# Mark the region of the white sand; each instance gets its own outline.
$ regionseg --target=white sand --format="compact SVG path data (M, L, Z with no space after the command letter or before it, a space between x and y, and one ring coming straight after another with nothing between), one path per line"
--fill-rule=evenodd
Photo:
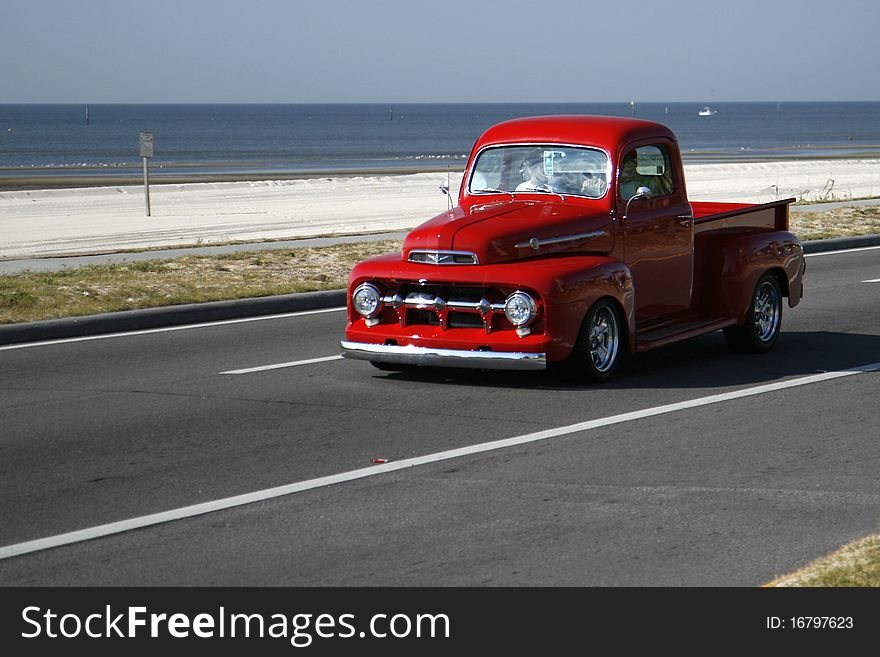
M446 180L445 172L394 176L348 177L282 181L151 185L152 217L146 217L143 186L0 192L0 259L108 252L149 247L207 244L236 240L280 239L321 235L406 230L447 209L447 198L438 189ZM880 195L880 160L838 160L686 165L685 176L691 200L762 202L789 197L807 200L840 199ZM460 174L453 174L451 182L455 194L460 182Z

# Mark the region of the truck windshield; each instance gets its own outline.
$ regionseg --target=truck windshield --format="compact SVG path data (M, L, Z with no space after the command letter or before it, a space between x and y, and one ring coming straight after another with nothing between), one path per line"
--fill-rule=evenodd
M480 153L473 168L468 188L470 193L478 194L522 192L559 194L591 198L602 198L608 190L609 164L607 154L597 149L555 145L511 145L487 148Z

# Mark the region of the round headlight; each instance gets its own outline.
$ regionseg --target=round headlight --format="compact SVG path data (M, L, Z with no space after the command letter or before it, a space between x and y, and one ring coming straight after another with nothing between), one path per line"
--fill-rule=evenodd
M355 290L352 296L353 307L359 314L366 318L372 318L378 315L381 309L381 295L376 287L368 283L361 283Z
M527 325L534 319L537 311L537 307L535 302L531 296L525 292L517 291L508 297L505 304L505 314L507 318L513 325L518 327Z

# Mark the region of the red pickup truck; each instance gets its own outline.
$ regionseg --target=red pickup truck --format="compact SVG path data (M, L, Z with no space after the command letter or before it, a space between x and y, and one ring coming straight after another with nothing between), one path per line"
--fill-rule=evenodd
M792 308L801 300L805 267L802 244L788 229L790 199L763 204L688 202L678 142L671 130L661 124L633 119L596 116L550 116L510 120L488 129L473 145L455 207L412 230L404 241L402 251L366 260L353 267L349 284L347 329L341 345L344 358L365 359L381 369L403 369L416 365L520 370L543 369L556 363L586 380L601 381L610 377L624 352L636 353L720 329L735 351L764 352L772 348L780 333L784 296Z

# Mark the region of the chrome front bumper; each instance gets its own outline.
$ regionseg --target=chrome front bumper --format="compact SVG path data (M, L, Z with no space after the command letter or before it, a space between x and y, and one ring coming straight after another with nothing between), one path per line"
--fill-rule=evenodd
M372 344L346 341L341 341L342 357L383 363L482 369L517 370L544 370L547 366L545 353L476 351L419 347L411 345L405 346Z

